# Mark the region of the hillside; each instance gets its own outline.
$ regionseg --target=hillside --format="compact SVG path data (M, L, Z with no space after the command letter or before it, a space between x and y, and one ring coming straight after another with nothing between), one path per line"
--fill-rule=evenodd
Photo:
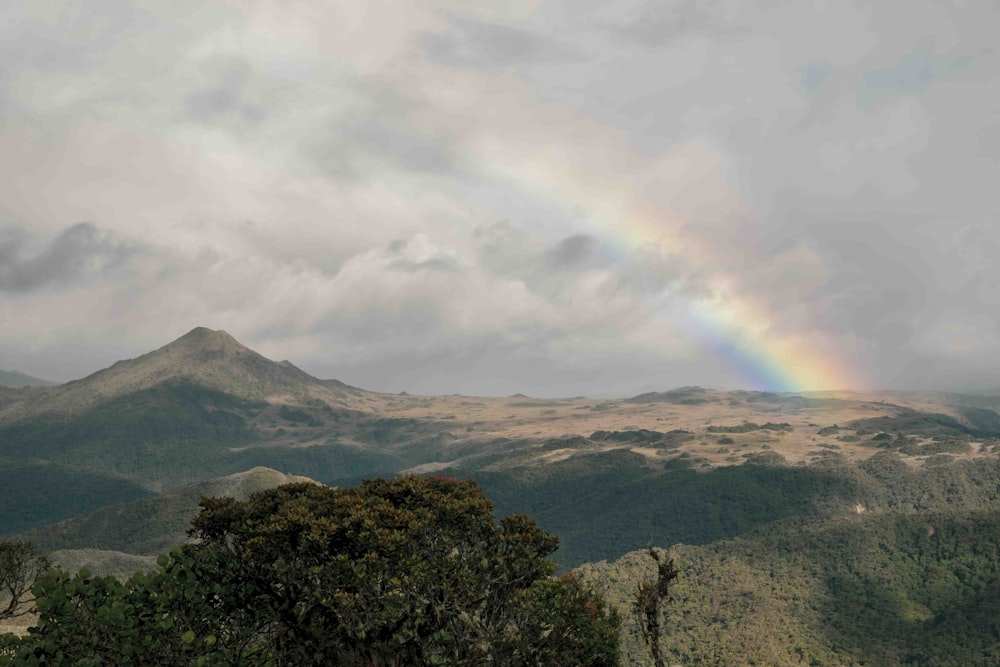
M295 447L288 459L330 477L343 477L363 471L397 470L400 466L348 438L342 444L340 435L353 433L357 422L371 421L373 395L332 380L317 380L288 362L273 362L240 344L224 332L198 328L165 346L138 358L117 363L86 378L55 387L3 391L0 395L0 463L6 465L47 465L109 480L126 481L155 492L273 462L274 447ZM86 509L121 500L95 488ZM47 489L27 489L22 501L30 505L43 501ZM0 514L0 534L16 528L8 518ZM305 444L321 448L306 451ZM53 513L49 521L64 518Z
M369 392L332 380L318 380L287 362L270 361L223 332L198 328L157 350L55 388L0 389L0 484L15 490L0 508L0 534L40 528L105 506L152 501L156 495L260 465L343 486L365 477L434 472L479 481L502 514L528 512L563 539L557 558L563 567L617 557L654 539L700 544L733 537L777 519L823 517L851 510L858 503L873 509L893 504L910 512L970 503L990 496L991 480L969 474L969 470L993 471L1000 452L1000 398L987 395L831 392L798 394L682 388L619 399L389 395ZM93 547L120 550L129 545L110 539Z
M677 546L672 549L680 574L673 587L664 643L669 662L682 664L791 666L796 665L952 665L959 667L995 664L1000 652L1000 509L972 511L944 510L917 514L867 513L831 517L820 521L789 520L762 527L740 538L699 546ZM638 550L615 561L588 564L579 569L583 577L618 605L625 617L626 665L652 665L628 610L632 590L640 580L653 578L654 569L646 553Z
M431 473L476 480L495 504L497 515L526 513L561 540L554 559L562 569L578 567L588 579L625 607L632 587L650 565L637 550L650 541L675 544L681 570L668 640L674 662L712 665L983 664L997 652L1000 473L1000 400L996 396L897 392L790 394L684 388L620 399L381 395L311 376L286 362L269 361L222 332L197 329L158 350L61 387L0 389L0 486L0 533L21 533L65 566L119 574L150 565L149 557L182 542L201 495L245 495L304 475L321 483L346 486L366 477ZM647 664L634 635L629 635L630 664Z
M24 534L43 552L96 549L105 552L123 552L130 555L151 556L167 552L173 547L186 541L191 519L196 515L201 497L229 497L244 500L255 492L290 483L313 481L305 477L289 475L262 466L250 470L187 486L164 493L109 507L51 526ZM70 557L65 553L60 554L64 560Z

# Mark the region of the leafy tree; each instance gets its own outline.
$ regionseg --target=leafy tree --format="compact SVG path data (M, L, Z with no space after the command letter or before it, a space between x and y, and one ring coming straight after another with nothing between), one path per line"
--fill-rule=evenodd
M440 478L405 478L369 481L356 488L338 490L311 484L288 485L253 495L249 500L205 499L191 531L198 543L179 548L161 560L159 572L134 576L126 582L80 574L54 573L42 579L37 588L40 622L20 648L14 664L265 665L586 665L601 667L617 664L619 617L574 577L551 578L555 567L547 558L558 542L524 515L493 521L491 504L474 483Z

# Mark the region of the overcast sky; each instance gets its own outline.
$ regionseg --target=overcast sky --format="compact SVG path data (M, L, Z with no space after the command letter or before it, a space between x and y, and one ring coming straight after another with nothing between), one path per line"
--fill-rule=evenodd
M160 346L196 326L224 329L253 349L317 374L383 392L553 395L622 394L694 384L737 388L1000 388L1000 3L988 0L495 2L344 2L328 0L175 0L161 2L10 0L0 4L0 367L64 382Z

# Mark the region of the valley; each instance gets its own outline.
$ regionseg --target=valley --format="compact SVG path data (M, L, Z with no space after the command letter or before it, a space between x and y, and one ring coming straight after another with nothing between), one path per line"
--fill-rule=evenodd
M438 396L377 393L312 376L289 363L268 360L221 331L199 328L155 351L61 386L0 389L0 506L0 535L28 538L60 564L123 576L184 540L201 496L245 496L296 479L347 487L367 477L432 474L477 481L499 515L526 513L561 539L554 559L562 569L575 568L623 609L646 564L638 551L648 543L673 544L682 570L669 638L681 663L738 664L748 656L763 664L898 664L940 657L928 640L973 616L998 612L990 593L998 584L995 528L1000 502L1000 396L894 392L785 394L686 387L618 399ZM1000 645L1000 630L988 624L982 637L957 643L984 656ZM859 614L882 618L877 646L867 645L852 619ZM886 591L859 608L838 591L868 590L878 582ZM755 641L761 625L784 624L793 640ZM645 664L633 627L628 644L629 664ZM919 581L936 582L929 598ZM932 524L935 539L917 539Z

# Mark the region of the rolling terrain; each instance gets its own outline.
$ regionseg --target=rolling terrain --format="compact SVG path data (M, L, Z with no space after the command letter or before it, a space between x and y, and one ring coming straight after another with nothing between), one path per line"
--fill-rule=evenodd
M352 485L362 478L400 474L439 474L478 481L500 515L525 512L562 540L555 559L562 568L578 568L626 611L630 589L649 567L639 550L648 543L675 544L681 570L670 636L676 661L706 664L981 664L996 650L997 548L996 514L1000 509L1000 396L901 392L780 394L685 387L620 399L436 396L377 393L312 376L288 362L271 362L223 332L198 328L157 350L58 387L0 388L0 487L0 534L28 536L60 564L122 574L183 540L201 495L246 495L300 475L328 485ZM630 634L629 664L647 664L635 636ZM941 651L973 653L980 662L948 660ZM762 638L763 627L782 627L785 635ZM858 618L876 629L867 637ZM961 628L982 626L975 638Z

